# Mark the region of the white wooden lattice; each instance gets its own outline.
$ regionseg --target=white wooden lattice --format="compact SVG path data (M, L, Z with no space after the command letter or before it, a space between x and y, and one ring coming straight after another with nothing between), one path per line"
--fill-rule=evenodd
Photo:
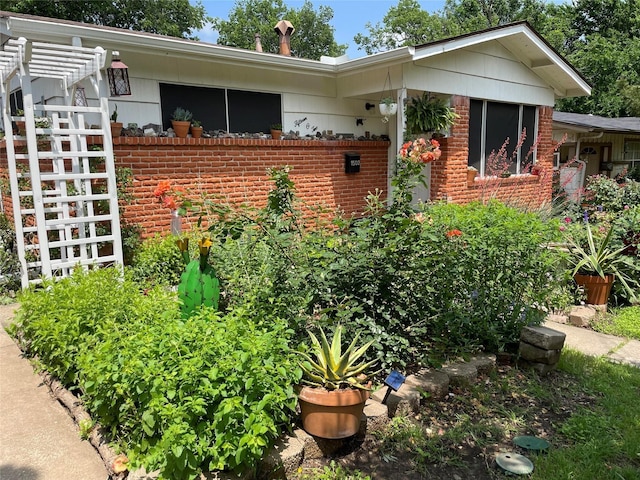
M45 277L65 277L78 265L88 268L93 265L122 263L122 251L114 159L110 127L107 88L101 74L106 58L104 49L30 42L22 38L9 41L0 53L0 66L3 120L7 132L6 141L13 210L22 275L22 288ZM36 105L33 100L32 83L36 79L47 87L58 89L65 100L65 105ZM89 80L99 99L97 106L73 106L73 88L84 79ZM22 90L24 109L24 116L11 116L9 97L11 79L17 76ZM89 150L87 139L89 135L102 136L103 150ZM85 117L91 114L100 118L99 128L86 128ZM24 131L11 135L12 121L25 123Z

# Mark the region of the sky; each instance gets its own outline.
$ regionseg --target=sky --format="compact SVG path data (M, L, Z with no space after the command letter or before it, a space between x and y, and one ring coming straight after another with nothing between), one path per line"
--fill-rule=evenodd
M368 33L365 26L368 21L373 25L381 21L391 7L397 5L398 0L311 0L315 11L321 4L331 7L335 13L331 25L334 29L334 36L338 44L348 44L347 54L351 59L365 56L364 50L358 50L353 38L358 33ZM236 2L225 0L200 0L209 16L227 19ZM209 24L204 30L195 33L201 41L216 43L218 36ZM431 13L441 10L445 4L444 0L428 0L419 2L423 9ZM286 6L298 9L303 5L304 1L298 0L285 0ZM190 0L193 4L196 0Z

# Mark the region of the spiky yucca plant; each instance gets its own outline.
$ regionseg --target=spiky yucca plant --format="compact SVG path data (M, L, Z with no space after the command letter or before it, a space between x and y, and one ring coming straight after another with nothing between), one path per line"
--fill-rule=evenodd
M337 326L330 345L324 332L320 328L320 341L313 333L309 333L312 344L310 353L315 356L315 360L307 353L299 352L305 361L301 362L301 366L307 377L303 381L311 386L323 387L329 390L333 390L347 387L367 390L369 389L365 384L368 378L378 373L365 374L365 371L374 365L376 361L356 363L373 343L373 340L358 348L356 346L359 339L359 333L353 340L346 351L342 353L341 339L342 335L342 326Z
M203 305L217 309L220 292L219 282L213 268L208 262L209 253L212 243L209 238L203 237L199 242L199 259L190 261L188 250L188 238L176 241L182 253L183 258L187 266L181 276L181 281L178 287L178 295L182 303L181 308L182 315L186 318Z

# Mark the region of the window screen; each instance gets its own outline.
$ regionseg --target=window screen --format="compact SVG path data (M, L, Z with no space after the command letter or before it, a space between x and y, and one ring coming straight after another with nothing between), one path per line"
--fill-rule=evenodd
M271 124L282 123L281 116L281 95L277 94L216 88L179 85L160 83L161 105L163 128L167 130L171 125L171 116L177 106L190 110L193 114L193 118L200 121L205 130L213 130L220 129L232 132L247 132L251 133L268 132ZM229 119L229 125L227 125L227 111Z
M471 100L470 107L469 134L469 154L468 165L475 167L479 171L481 171L482 149L482 136L483 102L480 100Z

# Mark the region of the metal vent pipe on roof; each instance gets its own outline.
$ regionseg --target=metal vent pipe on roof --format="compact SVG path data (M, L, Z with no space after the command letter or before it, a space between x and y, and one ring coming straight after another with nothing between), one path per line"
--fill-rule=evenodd
M256 52L263 52L263 50L261 42L261 37L259 33L256 33L255 36L255 48Z
M290 43L290 36L295 32L295 28L293 26L289 21L285 20L280 20L274 28L279 37L280 55L291 56Z

